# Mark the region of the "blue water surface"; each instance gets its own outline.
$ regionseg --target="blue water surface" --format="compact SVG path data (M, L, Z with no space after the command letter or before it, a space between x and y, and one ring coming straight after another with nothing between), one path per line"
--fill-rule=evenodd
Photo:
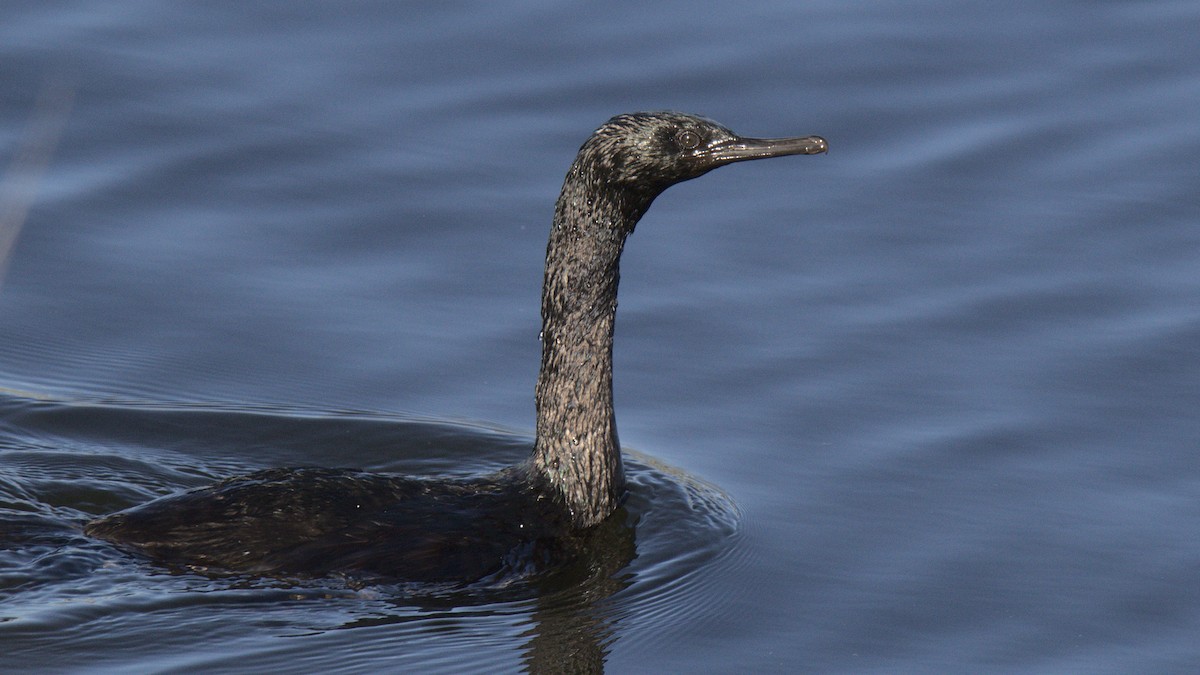
M0 671L153 672L597 671L622 672L1194 672L1200 661L1200 210L1200 6L1193 2L745 2L711 7L682 2L243 3L224 5L100 1L7 2L0 28L1 249L7 266L0 291ZM705 114L748 136L825 135L831 153L738 165L673 188L659 198L627 244L614 356L617 414L633 477L627 536L574 583L501 597L438 596L338 582L214 578L160 568L82 536L77 525L90 516L268 465L325 465L411 473L471 473L521 459L532 435L543 255L554 198L579 143L611 114L662 107Z

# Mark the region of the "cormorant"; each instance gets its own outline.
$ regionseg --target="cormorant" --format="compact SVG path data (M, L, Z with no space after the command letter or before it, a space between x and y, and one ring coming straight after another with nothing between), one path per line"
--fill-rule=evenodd
M530 459L491 475L470 479L417 478L324 468L268 469L154 501L88 522L85 532L170 564L234 573L316 576L337 572L371 574L399 580L469 582L544 568L568 553L578 535L610 516L623 499L625 485L612 401L612 347L621 251L627 238L655 198L668 187L735 161L827 152L826 140L816 136L772 139L745 138L708 119L671 111L616 115L597 129L582 146L566 176L556 206L547 250L542 300L542 360L536 388L536 439Z

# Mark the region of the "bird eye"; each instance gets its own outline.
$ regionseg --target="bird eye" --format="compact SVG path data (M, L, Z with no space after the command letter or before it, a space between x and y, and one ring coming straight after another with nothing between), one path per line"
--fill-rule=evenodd
M681 148L687 150L695 149L699 145L701 140L698 134L689 130L685 130L678 133L676 137L676 141Z

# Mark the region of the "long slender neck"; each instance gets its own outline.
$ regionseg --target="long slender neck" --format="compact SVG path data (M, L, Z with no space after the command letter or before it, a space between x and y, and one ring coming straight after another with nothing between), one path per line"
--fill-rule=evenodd
M563 497L576 527L587 527L600 522L616 508L624 491L624 477L613 407L612 376L612 347L619 275L619 260L625 240L653 198L608 187L582 159L578 159L566 179L556 207L547 253L542 300L542 362L536 389L537 423L533 464Z

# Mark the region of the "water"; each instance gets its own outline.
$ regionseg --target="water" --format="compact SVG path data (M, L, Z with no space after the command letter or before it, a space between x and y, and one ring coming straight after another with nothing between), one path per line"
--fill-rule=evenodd
M0 33L0 160L13 158L46 82L65 82L75 100L7 267L0 314L0 670L238 671L523 670L605 666L611 672L963 671L1192 672L1199 663L1200 499L1200 184L1195 159L1200 152L1200 8L1159 0L1139 3L750 3L698 10L694 4L464 3L420 6L244 3L228 9L182 9L154 3L8 3ZM262 466L311 464L421 473L470 473L520 458L532 428L541 268L551 208L564 172L585 134L615 112L662 108L701 112L749 135L823 134L831 154L732 166L666 192L638 227L624 258L614 377L621 438L632 454L631 544L557 587L505 597L441 598L341 583L214 579L159 569L78 534L83 517Z

